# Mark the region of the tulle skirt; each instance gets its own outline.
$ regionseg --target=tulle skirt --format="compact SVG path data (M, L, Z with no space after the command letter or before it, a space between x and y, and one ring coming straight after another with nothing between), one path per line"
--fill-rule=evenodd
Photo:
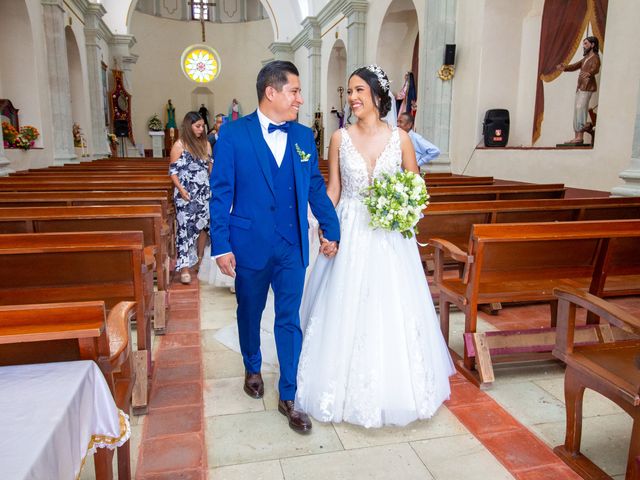
M301 311L301 320L304 338L298 371L297 407L323 422L347 422L368 427L379 427L385 425L405 425L417 419L429 418L450 395L449 378L455 370L442 334L422 267L415 239L404 239L400 233L373 229L368 226L370 216L358 198L343 198L337 208L341 226L340 252L332 259L318 257L305 289Z

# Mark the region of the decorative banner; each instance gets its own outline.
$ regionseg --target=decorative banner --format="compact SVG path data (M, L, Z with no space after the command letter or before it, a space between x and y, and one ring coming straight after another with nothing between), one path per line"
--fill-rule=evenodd
M221 67L219 55L215 50L204 44L196 44L186 48L182 54L181 59L181 67L184 74L191 80L197 83L207 83L212 81L219 76Z

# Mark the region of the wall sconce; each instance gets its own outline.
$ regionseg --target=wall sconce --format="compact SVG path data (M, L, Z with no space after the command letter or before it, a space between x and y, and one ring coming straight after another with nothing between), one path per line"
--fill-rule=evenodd
M456 44L446 44L445 47L444 63L443 64L438 71L438 75L440 79L444 81L448 81L452 79L455 73L455 58Z

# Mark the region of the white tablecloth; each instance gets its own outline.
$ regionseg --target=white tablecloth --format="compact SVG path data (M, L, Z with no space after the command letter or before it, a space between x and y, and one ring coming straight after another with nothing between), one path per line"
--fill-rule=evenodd
M15 480L29 479L38 480L72 480L77 478L86 455L93 452L98 447L114 448L123 444L129 438L130 432L128 417L117 408L103 375L95 363L91 361L77 361L56 363L0 367L0 479Z

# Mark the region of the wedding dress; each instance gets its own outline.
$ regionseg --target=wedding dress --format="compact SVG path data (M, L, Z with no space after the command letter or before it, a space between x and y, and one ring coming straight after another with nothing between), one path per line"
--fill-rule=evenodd
M341 197L336 209L340 221L341 237L338 254L331 260L319 255L304 291L301 312L301 320L304 337L298 372L296 407L323 422L347 422L368 427L379 427L385 425L405 425L415 420L431 417L450 394L448 377L454 373L454 367L444 341L420 260L415 239L406 239L400 233L370 228L368 211L362 200L362 191L370 184L371 178L400 171L401 155L399 134L396 126L370 173L367 163L354 146L346 129L341 129L340 166L342 186Z

